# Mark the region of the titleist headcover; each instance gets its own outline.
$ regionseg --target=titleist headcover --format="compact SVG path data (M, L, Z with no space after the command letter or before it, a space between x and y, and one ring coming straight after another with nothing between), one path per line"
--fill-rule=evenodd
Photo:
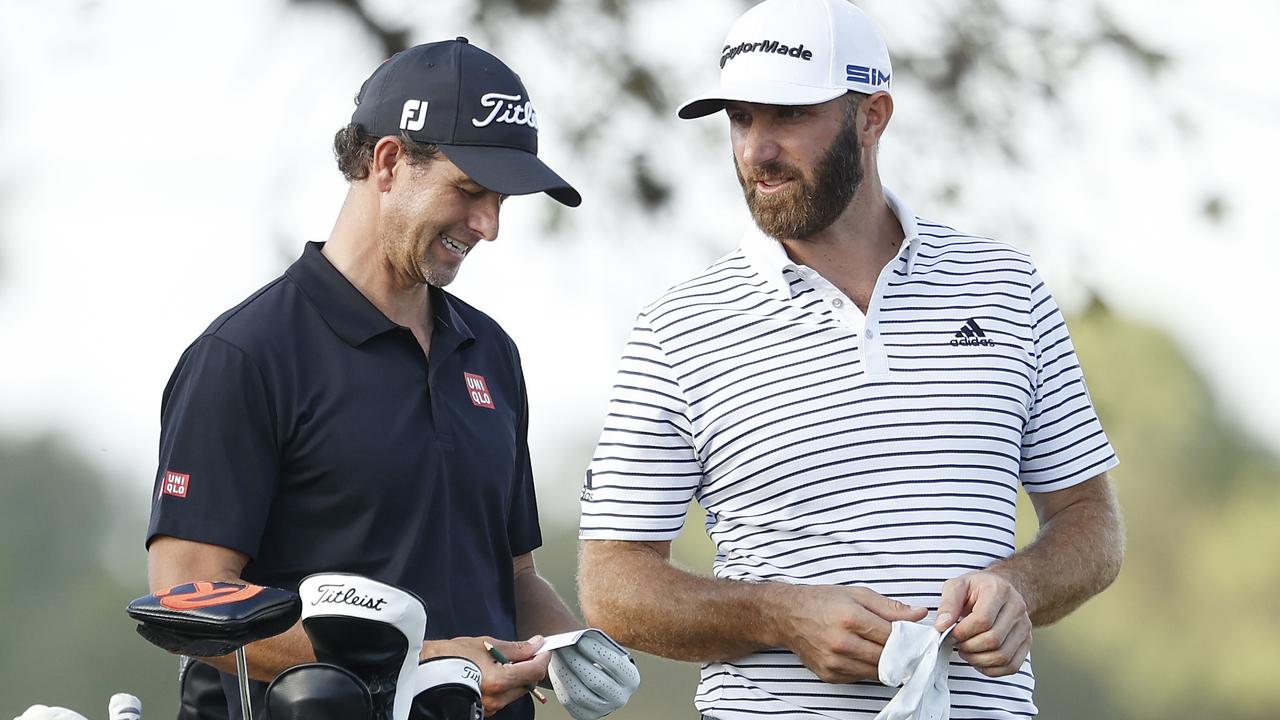
M300 613L299 596L283 590L242 583L201 581L178 585L164 591L135 599L127 607L128 615L139 622L138 633L154 644L168 651L190 656L209 657L225 655L251 642L281 634L296 622Z
M482 676L479 667L469 659L449 656L433 658L420 664L414 676L414 697L411 716L411 720L483 720L483 707L481 689Z
M374 720L408 720L413 697L412 690L397 693L397 688L411 688L426 630L426 610L421 600L410 592L357 575L342 573L329 573L309 576L302 581L299 590L302 600L302 624L312 644L318 661L337 665L351 671L367 685L372 698Z

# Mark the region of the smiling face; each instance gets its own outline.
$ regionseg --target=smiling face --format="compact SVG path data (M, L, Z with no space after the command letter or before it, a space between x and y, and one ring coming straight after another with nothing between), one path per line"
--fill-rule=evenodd
M500 207L504 197L477 184L442 154L427 162L408 162L403 156L398 160L394 180L384 194L379 229L379 245L393 274L402 285L431 285L442 287L453 281L464 259L481 240L493 240L498 234Z
M807 106L783 106L733 102L725 105L730 125L736 172L752 215L762 232L777 239L804 240L829 227L846 209L862 180L861 150L851 103L844 97L820 104Z

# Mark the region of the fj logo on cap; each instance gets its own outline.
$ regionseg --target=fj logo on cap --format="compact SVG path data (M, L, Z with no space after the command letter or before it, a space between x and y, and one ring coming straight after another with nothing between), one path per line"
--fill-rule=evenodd
M483 95L480 102L483 107L491 109L487 117L483 119L473 118L472 122L475 127L485 127L495 122L517 125L525 125L536 130L538 128L537 116L530 101L522 102L522 96L490 92Z
M181 498L186 498L188 491L190 478L188 474L179 473L171 471L166 471L161 482L160 495L169 495Z
M428 101L413 99L409 99L404 103L401 120L399 127L403 130L414 132L422 130L425 125Z
M485 380L482 376L468 372L464 374L467 391L474 406L490 409L495 409L492 396L490 393Z
M775 40L763 40L759 42L745 42L735 46L727 45L723 48L720 66L723 70L727 62L744 53L761 52L783 55L811 62L813 55L812 51L805 48L803 44L793 47L781 43Z

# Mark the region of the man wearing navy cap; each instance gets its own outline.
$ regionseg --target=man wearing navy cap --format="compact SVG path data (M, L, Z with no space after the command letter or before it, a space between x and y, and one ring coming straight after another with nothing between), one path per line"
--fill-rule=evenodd
M535 655L540 637L582 626L551 586L537 574L531 552L542 543L527 443L528 405L517 346L491 318L441 289L452 281L470 252L498 235L500 207L507 196L544 192L569 207L581 204L579 193L537 157L538 116L519 77L495 57L460 39L412 47L382 64L362 86L351 123L335 135L335 156L351 187L327 243L310 243L285 274L218 318L184 353L164 392L159 465L147 543L152 591L194 580L238 579L292 590L312 572L351 572L405 588L423 598L429 625L420 656L463 655L482 667L485 710L505 719L533 716L526 687L545 678L552 654ZM251 676L261 682L313 656L301 627L248 647ZM241 716L233 679L222 676L232 717ZM485 651L486 637L514 663L500 666ZM206 662L233 673L234 663L225 657ZM258 682L256 708L266 685Z

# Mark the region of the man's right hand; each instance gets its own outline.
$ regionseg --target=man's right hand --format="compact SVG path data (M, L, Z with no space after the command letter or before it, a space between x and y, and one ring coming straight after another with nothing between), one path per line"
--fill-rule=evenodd
M878 679L878 662L892 628L891 623L898 620L919 621L927 615L927 609L909 606L860 586L784 585L779 596L783 603L782 644L796 654L807 667L827 683L843 683Z
M543 642L543 638L535 637L523 642L504 641L488 637L461 637L448 640L428 640L423 643L420 660L443 656L456 656L468 658L482 670L481 692L486 718L529 692L528 687L535 685L546 677L548 665L551 659L551 653L535 656L536 652ZM512 662L507 665L499 664L484 647L486 640Z

